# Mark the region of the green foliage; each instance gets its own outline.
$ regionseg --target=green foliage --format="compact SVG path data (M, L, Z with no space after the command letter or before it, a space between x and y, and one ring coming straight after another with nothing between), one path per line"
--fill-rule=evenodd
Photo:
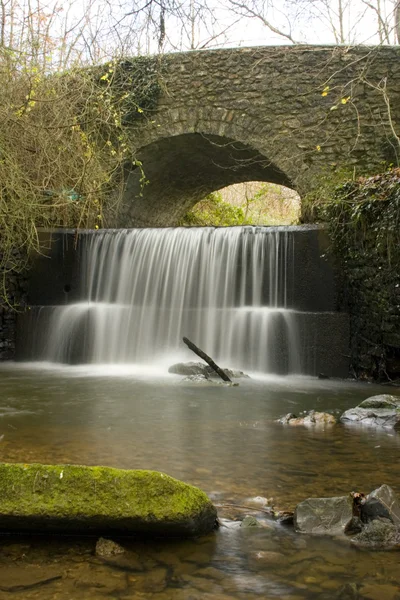
M245 197L241 205L247 215L254 225L267 225L271 226L297 224L299 219L300 203L300 199L297 192L283 186L271 183L254 183L246 185L246 190Z
M228 203L223 201L220 193L212 193L203 200L195 205L193 209L187 213L180 223L181 226L227 226L252 225L251 219L245 217L245 214L242 208L233 206Z
M112 61L100 67L71 69L66 73L49 75L42 66L31 61L25 63L20 56L0 49L0 115L2 126L0 134L0 267L5 277L9 271L20 272L25 266L27 258L32 250L40 251L36 227L102 228L106 216L117 210L120 198L114 190L121 191L123 167L127 160L134 162L135 150L134 138L126 125L134 120L147 118L148 111L154 107L160 91L158 61L140 57L129 61ZM6 297L5 288L0 296Z
M328 218L325 209L326 206L331 204L333 198L335 198L337 191L341 189L341 186L345 184L349 181L353 180L353 173L348 169L338 169L334 171L330 169L318 175L313 184L312 190L302 198L301 209L301 222L306 223L312 223L323 222Z
M328 224L332 243L332 248L339 262L347 291L347 298L351 316L352 358L355 372L358 376L365 374L380 380L400 376L400 169L392 169L382 174L347 182L336 189L331 200L323 205L323 215Z

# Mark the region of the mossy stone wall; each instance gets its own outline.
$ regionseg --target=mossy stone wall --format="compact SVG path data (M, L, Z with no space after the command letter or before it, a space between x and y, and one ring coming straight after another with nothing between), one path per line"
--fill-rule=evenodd
M354 374L358 377L371 377L378 380L400 380L400 169L393 169L387 173L345 184L337 189L333 199L326 208L333 248L341 267L345 295L343 299L348 305L351 318L351 359Z

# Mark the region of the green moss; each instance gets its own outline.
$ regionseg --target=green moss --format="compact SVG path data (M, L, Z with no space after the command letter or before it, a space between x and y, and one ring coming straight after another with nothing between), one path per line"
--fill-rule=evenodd
M346 302L351 318L351 346L352 372L359 377L371 377L378 380L398 379L400 375L400 175L400 169L396 168L371 177L350 181L336 188L330 199L321 208L328 226L332 242L332 249L340 269Z
M65 529L74 530L74 523L87 524L90 528L106 530L115 529L149 530L173 529L196 533L211 529L216 516L215 510L209 499L201 490L158 472L142 470L123 470L106 467L92 467L71 465L9 464L0 464L0 524L16 521L29 529L32 521L47 521L57 529L64 524L70 524Z

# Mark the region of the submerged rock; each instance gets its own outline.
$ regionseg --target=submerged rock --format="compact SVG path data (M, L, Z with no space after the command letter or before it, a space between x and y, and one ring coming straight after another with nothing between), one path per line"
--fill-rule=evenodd
M178 536L189 536L207 533L214 529L217 515L215 508L205 493L198 489L159 472L140 470L124 470L105 467L92 467L71 465L11 464L0 464L0 532L39 532L124 534L129 535L135 533Z
M277 422L285 425L298 426L320 426L318 427L332 426L336 424L336 418L332 414L314 411L313 409L301 417L297 417L294 413L289 413L283 417L277 420Z
M247 517L246 515L242 521L240 526L243 528L259 527L261 526L259 522L255 517L248 515Z
M345 411L339 419L346 424L357 424L372 427L395 429L400 429L400 397L386 394L369 397L356 407Z
M330 535L343 535L353 517L353 502L351 496L346 496L326 498L309 498L297 505L294 514L294 524L296 531L302 533Z

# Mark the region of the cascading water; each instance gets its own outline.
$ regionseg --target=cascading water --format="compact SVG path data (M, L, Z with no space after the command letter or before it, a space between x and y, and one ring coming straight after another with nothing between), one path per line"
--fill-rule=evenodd
M39 351L35 350L36 358L69 363L78 345L82 363L130 363L166 360L183 350L182 336L186 336L225 366L264 372L297 373L302 371L296 323L296 311L290 309L291 267L293 263L293 239L286 229L240 227L234 228L182 228L103 231L90 235L83 249L86 277L83 283L82 302L54 308Z

